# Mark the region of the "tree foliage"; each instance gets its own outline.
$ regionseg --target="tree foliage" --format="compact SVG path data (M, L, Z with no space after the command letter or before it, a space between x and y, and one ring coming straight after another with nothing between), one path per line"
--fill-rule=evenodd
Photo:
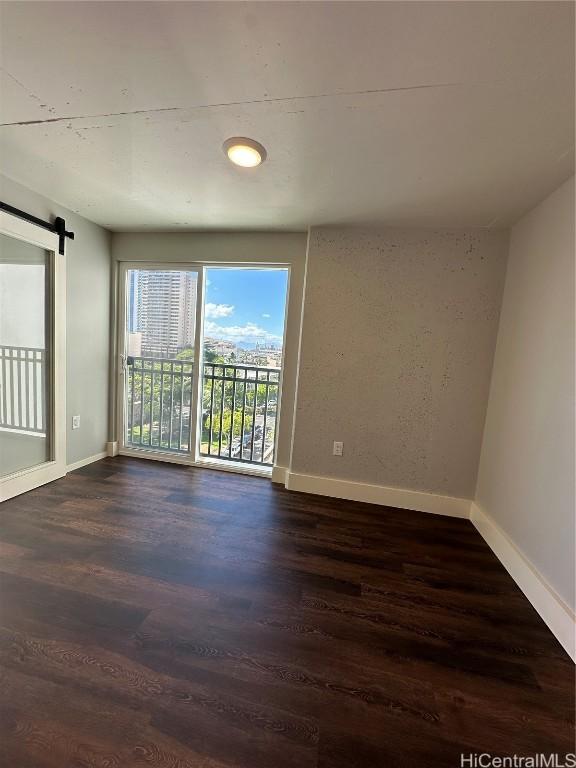
M179 352L175 360L157 361L139 361L139 366L131 369L128 385L127 400L132 442L150 444L162 448L180 448L180 432L186 445L190 427L194 365L193 361L194 349L187 348ZM237 369L209 350L205 350L205 361L217 364L214 374L225 379L204 378L202 386L201 420L202 430L201 442L205 451L211 444L211 452L217 452L220 444L225 452L237 451L241 443L250 443L252 428L263 430L266 415L266 442L272 439L278 393L278 382L266 384L255 378L243 379L243 369Z

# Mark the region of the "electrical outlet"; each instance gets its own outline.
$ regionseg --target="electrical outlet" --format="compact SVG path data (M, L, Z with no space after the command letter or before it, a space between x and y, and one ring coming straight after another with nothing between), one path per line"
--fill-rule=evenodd
M343 454L343 442L334 441L333 446L333 455L336 456L342 456Z
M80 415L74 415L72 418L72 429L79 429L80 427Z

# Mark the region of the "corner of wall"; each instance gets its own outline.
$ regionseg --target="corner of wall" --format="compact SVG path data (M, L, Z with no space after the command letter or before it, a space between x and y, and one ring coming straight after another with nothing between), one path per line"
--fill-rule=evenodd
M543 548L539 536L528 538L527 531L539 531L542 537L542 497L535 493L534 479L540 471L544 476L553 476L542 467L542 449L539 454L523 450L533 437L524 431L524 440L518 436L531 421L550 379L548 359L542 351L547 349L546 336L531 333L534 329L528 321L542 294L548 296L548 305L543 305L539 326L555 315L560 296L567 303L566 295L559 291L568 257L573 260L574 242L573 176L519 219L507 232L507 263L490 384L490 389L484 423L474 498L471 507L471 521L571 658L576 661L576 615L542 571L553 572L549 557L550 551L557 551L558 562L570 560L569 544L570 536L558 537ZM562 486L550 482L543 490L545 500L556 499L556 522L547 517L548 530L563 531L566 518L559 514L569 503L563 499L561 504L553 493ZM503 413L509 413L510 396L517 402L518 392L504 383L512 381L529 394L509 424L503 423ZM521 351L526 338L537 339L529 359L525 353L520 367L513 362ZM545 379L532 386L532 399L529 383L538 380L526 374L544 370ZM551 428L547 439L557 445L558 434ZM543 268L542 255L544 248L548 250L547 258L552 261ZM538 424L550 422L551 414L547 411ZM511 472L505 457L516 457ZM561 323L558 315L555 327L566 327ZM573 274L564 278L573 284ZM561 423L562 417L557 414L555 423ZM550 276L550 285L545 292L545 284ZM554 268L554 262L563 266Z
M477 463L473 497L476 501L478 494L478 488L486 430L487 424L489 404L492 392L493 376L496 358L504 298L508 273L512 227L508 227L505 231L505 237L503 250L506 261L506 265L502 282L498 313L497 327L490 364L489 379L490 382L485 405L483 422Z
M470 519L475 527L551 631L572 659L576 662L576 616L528 558L480 505L476 502L472 502Z
M295 378L295 382L294 402L291 427L290 450L289 462L288 467L284 468L284 481L280 480L274 482L286 482L287 478L292 466L295 433L300 384L300 371L302 342L303 324L306 300L306 293L308 273L310 242L312 227L309 226L307 232L302 291L302 296L299 325L298 347Z

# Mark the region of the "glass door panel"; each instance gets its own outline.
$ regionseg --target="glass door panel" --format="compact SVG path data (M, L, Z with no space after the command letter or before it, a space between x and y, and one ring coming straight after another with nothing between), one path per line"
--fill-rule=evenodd
M279 402L288 275L287 269L258 267L211 267L206 270L206 291L204 311L203 364L201 426L199 444L200 460L271 467L274 463Z
M52 429L49 405L52 401L50 338L50 254L40 247L0 233L0 478L47 463L52 457Z
M196 335L198 272L193 270L161 269L128 269L126 275L126 318L124 356L124 448L156 452L189 455L193 448L192 431L194 427L196 356Z

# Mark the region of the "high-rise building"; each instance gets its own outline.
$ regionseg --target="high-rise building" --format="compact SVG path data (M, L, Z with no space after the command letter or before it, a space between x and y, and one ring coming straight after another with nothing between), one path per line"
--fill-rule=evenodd
M130 331L141 333L142 340L141 347L143 356L160 357L173 357L184 348L194 346L196 311L197 278L194 272L171 270L134 270L130 272L128 318ZM133 285L132 275L136 276Z

